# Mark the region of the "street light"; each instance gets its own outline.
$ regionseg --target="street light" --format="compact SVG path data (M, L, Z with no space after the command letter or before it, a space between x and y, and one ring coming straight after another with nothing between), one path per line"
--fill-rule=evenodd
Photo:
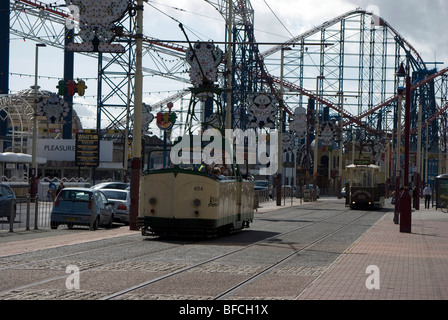
M32 151L32 161L30 173L30 190L31 198L35 198L37 191L36 181L37 169L37 154L36 156L37 148L36 146L37 142L38 127L37 114L37 105L38 101L37 97L38 83L38 51L39 47L46 47L45 43L37 43L35 50L35 75L34 94L33 117L33 128Z
M317 200L317 180L318 172L317 167L318 149L319 117L318 107L319 91L319 80L322 80L326 78L322 75L320 75L316 77L316 93L315 114L315 126L314 131L315 135L314 142L314 151L313 172L313 200Z
M397 91L398 95L397 116L397 136L396 151L395 172L396 176L395 191L395 197L394 218L393 220L395 224L399 224L400 200L400 178L401 168L400 164L401 150L401 118L402 102L404 90L404 85L403 81L406 75L404 67L402 62L400 66L395 74L397 78L397 82L398 86Z
M410 139L410 122L411 88L411 82L409 72L409 63L407 63L406 74L406 92L405 115L405 124L404 140L405 144L404 157L404 190L401 196L400 203L400 232L411 233L411 196L409 190L409 171Z
M280 91L281 99L279 109L279 122L278 145L278 166L277 181L276 204L277 206L281 206L281 199L282 179L282 175L283 165L282 167L283 157L282 135L283 127L283 112L284 102L283 98L284 90L283 86L284 68L284 51L289 50L293 50L289 47L281 47L281 55L280 78Z

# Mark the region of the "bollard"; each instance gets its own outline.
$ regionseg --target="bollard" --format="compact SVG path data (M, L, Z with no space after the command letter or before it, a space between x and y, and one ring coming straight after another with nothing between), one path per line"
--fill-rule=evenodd
M89 230L91 231L95 230L94 227L94 221L96 217L94 215L95 204L93 196L91 193L89 201L91 201L91 213Z
M11 199L10 212L10 217L9 221L10 227L9 232L15 232L13 231L14 217L14 199Z
M35 213L34 226L34 230L38 230L38 213L39 199L37 195L35 197L35 203L34 201L35 207Z
M26 230L29 231L30 229L30 196L28 193L27 198L27 203L26 220Z

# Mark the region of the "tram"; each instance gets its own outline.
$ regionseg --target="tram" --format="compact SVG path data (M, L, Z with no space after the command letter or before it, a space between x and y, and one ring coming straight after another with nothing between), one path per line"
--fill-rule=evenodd
M218 176L210 170L199 171L198 167L176 165L159 169L148 170L141 176L140 189L139 215L137 219L137 224L143 236L194 236L203 237L224 235L248 228L254 217L254 181L247 180L235 170L231 176Z
M385 203L385 183L378 183L379 170L379 166L363 161L355 161L355 163L347 166L346 169L349 174L349 182L346 188L347 192L346 199L346 206L352 209L380 209L384 207Z

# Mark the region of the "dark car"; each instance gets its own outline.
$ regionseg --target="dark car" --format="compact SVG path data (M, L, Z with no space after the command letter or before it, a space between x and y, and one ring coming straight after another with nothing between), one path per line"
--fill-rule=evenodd
M59 225L64 224L71 228L75 225L90 226L95 230L101 225L107 228L112 227L114 217L113 214L113 207L109 202L106 196L100 190L88 188L63 188L55 200L51 214L51 228L56 229Z
M114 221L117 222L124 223L125 225L129 225L129 220L130 198L130 190L112 189L102 189L103 194L108 198L109 203L113 205L114 217Z
M14 191L6 184L0 183L0 217L7 217L7 218L9 222L11 215L11 207L12 205L13 215L13 220L14 220L16 213L16 197Z

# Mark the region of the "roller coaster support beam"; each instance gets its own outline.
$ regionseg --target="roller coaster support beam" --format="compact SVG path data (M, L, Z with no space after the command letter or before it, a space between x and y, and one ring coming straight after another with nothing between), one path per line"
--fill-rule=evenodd
M137 0L137 4L136 9L137 13L136 20L136 62L134 96L134 119L133 142L132 154L130 191L131 195L130 214L130 230L138 230L137 221L139 207L139 197L140 177L142 165L142 145L141 141L142 137L142 92L143 84L142 61L142 45L143 23L143 0Z
M402 193L400 201L400 232L407 233L411 233L411 196L409 190L409 157L410 149L409 151L410 129L410 119L411 97L411 82L409 72L409 63L407 67L406 78L406 91L405 114L405 125L404 140L405 144L404 157L404 190Z

